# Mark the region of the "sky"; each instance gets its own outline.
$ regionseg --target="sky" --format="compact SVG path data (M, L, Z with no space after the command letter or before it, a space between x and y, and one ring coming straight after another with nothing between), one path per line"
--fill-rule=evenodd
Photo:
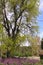
M41 39L43 36L43 0L40 0L40 4L39 9L41 14L38 16L38 19L39 31L40 32L39 35Z

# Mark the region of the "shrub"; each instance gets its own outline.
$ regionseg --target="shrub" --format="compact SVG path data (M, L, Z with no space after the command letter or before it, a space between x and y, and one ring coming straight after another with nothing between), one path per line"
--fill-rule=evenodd
M43 55L40 55L40 59L43 59Z

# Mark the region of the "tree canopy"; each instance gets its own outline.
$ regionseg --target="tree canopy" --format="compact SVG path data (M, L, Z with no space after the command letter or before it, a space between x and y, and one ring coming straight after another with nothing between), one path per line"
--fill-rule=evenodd
M1 38L0 36L1 43L5 42L4 43L5 44L9 47L9 45L12 45L12 48L17 42L18 44L19 46L20 44L21 43L23 42L28 38L29 41L29 37L33 37L37 34L38 30L37 17L39 13L39 0L0 0L0 34ZM10 37L10 41L9 39ZM12 41L13 39L13 43ZM6 40L7 41L5 41L5 40ZM7 42L8 43L6 43L6 42ZM15 44L14 45L14 43L15 43ZM17 46L18 45L16 45L16 46Z
M36 24L36 19L38 15L39 11L39 0L7 0L9 1L5 0L0 0L0 24L1 22L6 31L8 36L10 37L14 37L12 38L16 37L16 36L19 32L23 34L23 33L27 34L25 33L29 33L29 30L31 34L37 32L38 28L37 30L38 26Z

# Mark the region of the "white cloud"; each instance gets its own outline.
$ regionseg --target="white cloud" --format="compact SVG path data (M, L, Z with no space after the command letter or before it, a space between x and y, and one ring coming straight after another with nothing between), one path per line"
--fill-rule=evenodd
M40 0L40 4L39 8L42 12L43 10L43 0Z
M43 33L42 31L39 35L40 39L42 39L43 37Z

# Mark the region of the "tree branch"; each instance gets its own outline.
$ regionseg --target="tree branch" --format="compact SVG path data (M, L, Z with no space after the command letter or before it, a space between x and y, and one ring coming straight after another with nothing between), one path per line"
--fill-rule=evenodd
M5 7L5 2L4 4L3 8L4 6L3 11L3 21L4 25L3 25L8 33L8 36L10 36L10 32L9 23L8 24L9 20L7 18Z

